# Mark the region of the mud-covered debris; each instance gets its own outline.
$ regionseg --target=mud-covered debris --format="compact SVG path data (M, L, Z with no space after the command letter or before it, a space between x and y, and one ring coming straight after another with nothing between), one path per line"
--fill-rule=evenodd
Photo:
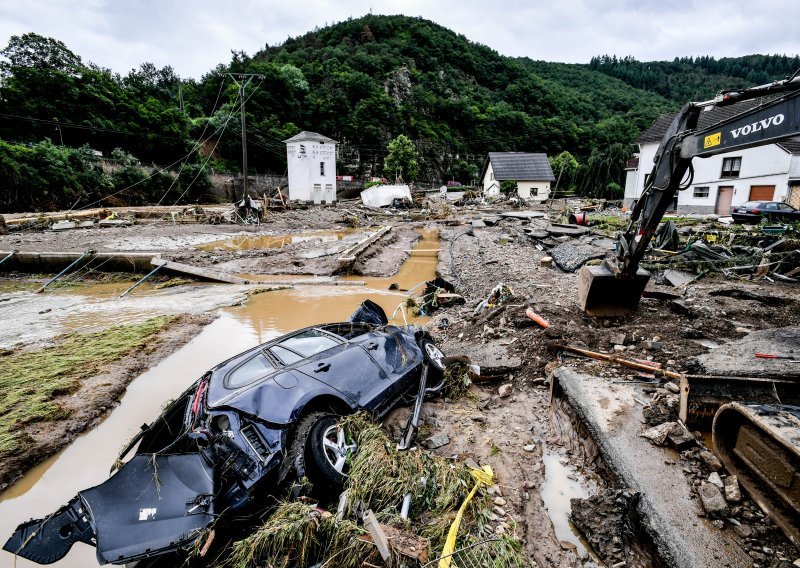
M661 446L666 445L668 436L670 431L676 423L674 422L666 422L648 429L642 432L641 436L651 441L654 445Z
M560 244L551 250L550 253L556 265L562 270L566 272L574 272L590 260L606 257L606 250L590 244L567 242Z
M726 502L719 487L712 483L708 482L703 482L698 491L703 508L708 516L715 517L723 517L727 515L728 511L728 507Z
M708 477L708 482L716 485L719 489L724 489L724 484L718 472L712 472Z
M713 472L717 472L722 469L722 465L717 457L711 452L707 450L703 450L698 453L698 456L708 469Z
M626 491L609 489L597 495L584 499L571 499L571 520L582 533L594 551L607 566L621 565L626 567L628 559L625 552L628 544L637 537L629 529L632 524L629 517L639 498L639 494Z
M651 426L661 424L665 422L673 422L677 421L679 413L679 397L674 395L663 395L658 395L643 408L643 416L647 424Z
M686 285L693 281L696 277L696 275L683 271L671 269L664 272L664 280L670 285L674 287L678 287Z
M444 446L450 443L450 439L448 435L444 433L437 433L424 441L423 444L426 448L431 449L436 449Z
M505 385L501 385L498 389L498 395L502 398L506 398L510 396L513 390L513 386L510 384L503 384Z
M728 475L724 481L724 490L726 501L733 503L739 503L742 498L741 492L737 476L735 475Z

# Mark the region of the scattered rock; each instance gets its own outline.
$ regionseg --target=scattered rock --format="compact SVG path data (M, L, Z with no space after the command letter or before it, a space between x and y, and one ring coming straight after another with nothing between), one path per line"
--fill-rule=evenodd
M498 395L502 398L506 398L510 396L513 390L513 386L510 384L505 384L501 386L500 386L498 390Z
M543 266L551 266L553 262L553 258L549 256L545 256L540 259L540 265Z
M432 436L423 442L426 448L431 449L436 449L444 446L450 443L449 437L444 433L437 433Z
M679 451L696 444L696 438L680 423L676 422L670 430L668 434L668 439L671 445Z
M752 536L753 532L752 528L748 525L741 524L738 526L734 526L734 532L742 538L749 538Z
M528 445L523 446L523 450L527 452L532 452L535 450L535 446L532 444Z
M502 507L506 505L506 501L504 498L500 497L496 497L493 502L499 507Z
M723 489L724 489L724 485L722 480L720 476L717 472L712 472L709 476L708 478L708 482L713 484L717 486L718 488Z
M704 451L699 452L698 456L710 471L717 472L722 469L722 465L718 458L711 452L707 450L702 450Z
M673 422L665 422L642 432L641 436L651 441L654 445L661 446L666 445L667 436L672 428L677 423Z
M625 345L626 341L626 333L618 333L613 335L609 339L609 343L612 345Z
M724 491L726 500L732 503L736 503L740 502L742 497L737 476L735 475L729 475L724 481Z
M707 514L712 517L719 517L727 514L727 504L721 493L720 488L712 483L705 482L701 484L698 492L704 509Z
M679 385L673 382L668 382L664 384L664 388L670 392L674 394L678 394L680 393L680 389Z
M652 351L657 350L662 350L663 348L663 343L659 341L647 341L646 344L645 348Z

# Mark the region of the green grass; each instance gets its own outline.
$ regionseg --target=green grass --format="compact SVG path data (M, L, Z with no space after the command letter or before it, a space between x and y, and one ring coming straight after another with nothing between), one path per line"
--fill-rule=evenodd
M465 465L430 452L418 450L401 452L380 426L361 413L344 418L343 427L354 436L359 449L352 458L348 484L348 510L344 520L304 502L281 502L261 527L246 538L234 543L222 565L228 568L309 566L321 561L325 567L354 568L365 566L389 566L419 568L419 562L395 554L386 565L380 559L374 546L356 538L367 531L356 522L360 508L371 508L380 522L430 539L432 560L440 554L448 531L458 509L475 482ZM468 506L458 533L458 548L481 542L495 533L491 519L492 501L485 489L479 490ZM526 567L520 543L514 535L508 535L468 552L474 566L489 566L497 568ZM409 520L398 517L403 497L409 491L413 496Z
M100 372L105 365L119 360L134 351L144 348L152 337L174 320L174 316L160 316L135 325L113 327L103 331L85 334L73 333L58 338L56 344L32 351L17 351L0 358L0 458L22 452L30 445L30 439L18 432L25 425L36 422L62 420L70 414L53 399L74 392L79 388L81 381Z

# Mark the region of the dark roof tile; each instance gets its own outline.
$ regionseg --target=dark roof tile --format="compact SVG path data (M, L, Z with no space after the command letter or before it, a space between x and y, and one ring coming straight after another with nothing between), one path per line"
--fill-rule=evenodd
M489 152L489 159L496 180L531 181L554 181L555 179L546 154L542 153L502 152Z

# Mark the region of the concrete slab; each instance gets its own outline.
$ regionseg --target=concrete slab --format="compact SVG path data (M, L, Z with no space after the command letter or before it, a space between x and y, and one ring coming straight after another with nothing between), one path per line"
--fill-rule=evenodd
M713 350L696 358L696 364L692 364L691 371L700 374L730 376L776 378L788 379L793 378L800 380L800 363L790 363L800 359L800 327L786 327L754 331L744 337ZM764 359L755 357L755 353L772 353L786 358Z
M589 244L568 241L560 244L550 251L550 256L552 256L556 265L563 270L567 272L573 272L582 266L591 259L602 258L606 256L607 252L605 249Z
M709 520L696 516L700 510L679 464L665 465L665 458L670 457L677 462L669 450L656 447L640 436L643 417L640 405L634 401L635 388L627 385L611 385L607 379L581 374L563 366L555 371L555 376L569 402L587 426L606 463L630 489L642 493L637 506L644 526L667 565L679 568L692 568L700 566L751 566L753 561L739 546L710 524Z

